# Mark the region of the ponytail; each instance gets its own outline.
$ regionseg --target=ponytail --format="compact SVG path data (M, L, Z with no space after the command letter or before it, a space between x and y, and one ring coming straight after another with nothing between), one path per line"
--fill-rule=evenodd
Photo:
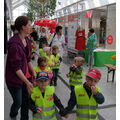
M15 25L16 24L10 26L10 27L13 32L16 30Z

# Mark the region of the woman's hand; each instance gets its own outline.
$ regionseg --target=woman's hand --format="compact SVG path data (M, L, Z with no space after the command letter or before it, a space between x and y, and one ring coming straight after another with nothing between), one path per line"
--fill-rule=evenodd
M26 85L27 85L28 93L31 94L33 87L32 83L28 81Z

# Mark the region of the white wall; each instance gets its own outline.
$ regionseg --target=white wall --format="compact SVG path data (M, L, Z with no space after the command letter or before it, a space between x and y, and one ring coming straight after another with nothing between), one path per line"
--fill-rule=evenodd
M116 5L110 5L112 6L108 6L107 16L107 20L106 31L106 37L108 37L110 35L114 36L113 37L113 43L110 45L109 46L106 41L106 47L108 49L116 49Z
M11 0L6 0L6 2L8 10L10 17L11 20L13 16L12 15L12 5Z
M110 4L116 3L116 0L81 0L85 3L86 11L88 9L92 9L92 8L104 6ZM67 6L77 2L78 1L82 1L80 0L57 0L57 4L56 9L57 10L61 9ZM58 2L61 2L61 5L58 4Z

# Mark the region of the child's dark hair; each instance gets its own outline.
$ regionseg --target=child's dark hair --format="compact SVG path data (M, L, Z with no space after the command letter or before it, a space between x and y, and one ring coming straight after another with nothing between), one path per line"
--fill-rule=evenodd
M57 49L59 49L58 46L53 46L52 49L54 51Z
M42 61L47 62L47 58L45 56L42 56L38 57L38 58L37 62L39 67L40 65L41 67L41 63L44 62Z

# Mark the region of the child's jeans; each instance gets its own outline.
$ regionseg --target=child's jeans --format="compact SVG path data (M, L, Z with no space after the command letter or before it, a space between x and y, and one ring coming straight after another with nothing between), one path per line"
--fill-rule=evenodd
M57 82L58 73L59 69L53 69L53 79L52 79L54 82L55 85Z

